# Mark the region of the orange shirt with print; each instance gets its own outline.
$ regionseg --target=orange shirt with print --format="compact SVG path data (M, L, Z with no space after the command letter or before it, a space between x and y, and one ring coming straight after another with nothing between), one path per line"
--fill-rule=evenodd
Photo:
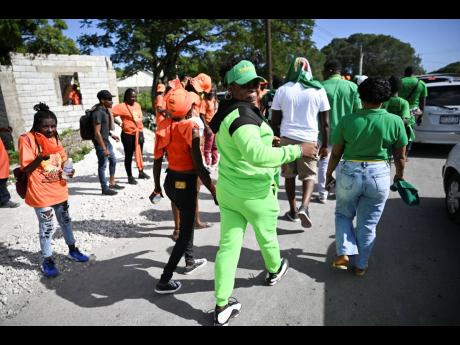
M143 123L142 121L143 115L141 107L138 102L134 102L133 106L128 105L128 104L124 102L112 107L112 113L114 117L120 117L122 121L122 131L130 135L135 135L136 131L139 131L143 129Z
M192 144L192 131L194 127L198 129L198 125L194 122L189 120L175 121L169 118L165 120L157 127L154 154L154 158L157 159L161 158L166 150L168 157L168 168L175 171L187 171L195 169L192 158L191 150Z
M0 179L7 179L9 176L9 157L2 140L0 139Z
M49 160L43 160L40 164L28 177L27 191L25 198L25 203L30 206L36 208L40 208L52 206L63 202L68 199L68 191L66 179L62 179L62 163L67 160L67 155L63 148L58 152L50 155ZM37 156L39 152L33 133L29 132L20 136L18 144L19 148L19 161L21 169L27 167ZM47 140L56 140L54 137Z
M156 110L158 106L159 107L162 109L165 109L166 107L166 103L164 99L164 95L160 94L156 96L155 101L156 122L157 127L165 118L165 116L161 113L160 113Z

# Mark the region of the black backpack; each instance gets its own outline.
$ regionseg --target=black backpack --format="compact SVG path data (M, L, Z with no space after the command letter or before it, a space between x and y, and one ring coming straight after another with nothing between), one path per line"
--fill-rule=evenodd
M93 140L94 138L94 126L93 121L92 114L96 107L94 106L93 108L85 110L85 115L81 116L80 119L80 134L82 139L85 140Z

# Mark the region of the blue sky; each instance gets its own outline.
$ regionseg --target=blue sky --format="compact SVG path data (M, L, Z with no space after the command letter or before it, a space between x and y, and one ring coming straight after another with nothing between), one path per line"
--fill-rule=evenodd
M422 66L429 72L440 68L448 64L456 61L460 61L460 19L317 19L312 38L316 45L320 49L329 43L334 38L346 38L355 33L382 34L392 36L411 45L422 59ZM65 31L65 35L74 39L84 33L92 33L97 31L94 28L90 30L86 29L81 29L78 19L65 20L70 28ZM105 49L99 48L95 48L92 55L109 55L114 51L109 48Z

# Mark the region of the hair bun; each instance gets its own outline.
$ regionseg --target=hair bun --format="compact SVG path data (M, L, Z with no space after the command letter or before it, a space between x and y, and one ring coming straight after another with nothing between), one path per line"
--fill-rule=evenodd
M40 102L40 103L35 105L33 108L34 110L38 112L39 111L49 111L49 107L44 103Z

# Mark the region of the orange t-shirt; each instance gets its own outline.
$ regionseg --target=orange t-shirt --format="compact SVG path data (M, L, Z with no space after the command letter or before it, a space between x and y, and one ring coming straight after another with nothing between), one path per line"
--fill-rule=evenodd
M70 99L72 104L75 105L80 105L81 103L81 101L80 96L79 96L77 91L72 90L69 95L69 99Z
M194 111L193 117L194 116L195 116L199 117L201 112L202 113L204 114L204 106L201 105L204 104L204 103L199 95L194 92L190 92L190 94L192 98L192 108Z
M42 161L40 165L29 175L28 180L27 190L25 198L25 203L32 207L39 208L52 206L63 202L68 199L68 191L66 179L62 179L62 163L67 160L67 155L63 149L57 153L51 154L49 159ZM23 169L31 163L38 155L38 150L33 133L27 132L19 137L19 160L21 169ZM56 140L54 137L48 140Z
M143 123L142 121L143 115L141 107L138 102L134 102L133 107L124 102L117 105L112 108L112 113L114 117L120 117L122 121L122 131L130 135L135 135L136 131L139 131L143 129ZM134 116L135 122L132 120Z
M216 111L216 103L215 99L209 100L205 99L202 103L204 104L204 111L206 123L209 124L213 117Z
M165 118L165 117L163 114L156 111L156 108L159 107L163 109L167 108L166 107L166 103L164 99L164 95L157 95L155 101L156 122L157 127Z
M192 144L192 132L193 128L198 128L198 126L195 122L188 120L174 121L171 119L166 119L157 127L154 154L155 159L161 158L165 149L168 156L168 166L171 170L178 171L186 171L195 169L192 158L191 150Z
M0 138L0 179L5 179L9 177L9 157L2 140Z

